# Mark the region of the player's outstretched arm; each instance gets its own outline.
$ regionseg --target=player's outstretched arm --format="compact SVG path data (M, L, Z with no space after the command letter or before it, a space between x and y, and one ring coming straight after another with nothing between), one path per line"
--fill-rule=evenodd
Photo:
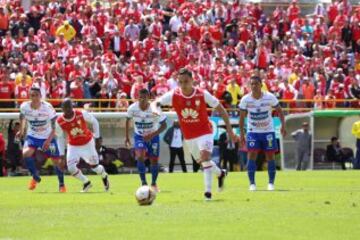
M160 97L156 99L150 103L150 107L153 113L154 113L160 116L162 112L161 107L162 106L172 106L172 100L174 92L175 91L169 91Z
M233 142L236 142L237 140L232 128L230 121L229 116L227 112L221 103L219 103L215 108L216 111L219 112L220 115L223 119L225 123L226 127L226 129Z
M51 128L52 130L49 136L44 143L42 147L43 152L44 151L48 150L49 147L51 142L56 135L56 121L57 117L56 116L51 119Z
M95 140L96 138L97 140L100 136L100 129L98 120L90 113L86 111L82 111L83 116L86 122L91 124Z
M243 146L244 146L245 142L245 129L244 127L245 123L245 119L247 112L244 110L240 110L239 126L240 132L240 145Z
M64 156L65 154L65 135L63 130L60 125L59 125L57 121L56 124L56 140L58 145L59 151L60 156Z
M24 137L25 131L26 122L25 117L23 113L20 113L19 117L20 123L20 128L18 132L16 134L16 138L21 139Z
M131 119L128 117L126 118L125 131L125 147L130 148L131 144L129 136L129 132L130 124Z

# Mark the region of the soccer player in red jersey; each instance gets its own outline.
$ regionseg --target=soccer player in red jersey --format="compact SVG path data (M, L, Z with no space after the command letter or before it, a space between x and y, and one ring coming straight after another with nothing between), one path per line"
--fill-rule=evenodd
M207 105L215 109L222 117L226 125L226 129L233 142L235 142L236 138L232 130L227 112L217 98L213 96L207 91L193 86L192 72L185 68L179 69L178 78L179 87L165 94L153 103L158 107L162 105L168 106L172 106L175 110L179 119L180 126L184 136L185 142L187 145L191 154L203 168L205 188L205 200L211 200L212 173L216 174L218 178L218 185L220 192L223 188L224 184L224 180L227 174L226 170L220 168L211 160L211 156L213 148L213 132L211 124L209 120L207 109Z
M66 132L68 145L67 146L67 155L66 155L68 171L76 178L83 182L83 188L82 192L87 192L92 186L90 181L77 166L79 162L80 158L84 159L91 167L94 172L102 176L105 191L109 191L109 186L108 175L103 166L99 164L99 157L96 150L94 138L95 138L97 142L100 137L99 124L95 117L87 112L73 109L73 102L69 99L65 99L62 105L63 114L57 118L57 134L59 138L59 145L61 155L64 155L64 142L62 136ZM93 133L87 128L87 123L91 124L93 129Z

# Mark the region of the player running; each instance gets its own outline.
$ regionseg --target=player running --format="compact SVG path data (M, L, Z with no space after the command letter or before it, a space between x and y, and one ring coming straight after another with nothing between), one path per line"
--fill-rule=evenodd
M224 180L227 173L225 169L221 170L211 159L213 148L213 132L211 124L209 120L207 109L207 105L215 109L222 117L226 125L226 129L234 142L236 141L236 137L233 132L230 124L228 115L219 100L213 96L207 91L193 86L192 72L185 68L181 68L178 73L178 81L179 87L165 94L154 103L158 106L163 105L172 106L175 110L179 119L180 126L184 136L185 142L188 147L190 152L197 162L202 166L204 174L205 194L204 192L205 200L211 200L212 196L212 173L216 174L218 178L218 187L221 192L224 186Z
M274 183L276 172L276 167L274 157L275 152L279 150L278 149L272 117L272 108L275 108L281 121L281 133L284 137L286 133L285 127L284 116L278 100L274 95L268 92L262 92L261 88L262 86L262 82L260 78L256 76L252 76L250 80L251 92L244 96L239 104L240 110L240 120L239 124L240 128L240 143L242 146L246 142L248 151L248 175L250 182L249 191L256 191L255 179L256 163L258 152L263 151L265 152L266 159L268 163L268 172L269 178L268 191L274 191ZM247 128L246 141L245 140L244 120L247 115Z
M128 107L125 134L125 144L128 148L131 145L129 135L130 119L134 119L134 139L135 157L137 161L137 165L142 185L147 185L145 173L146 173L146 169L144 161L149 158L151 166L152 181L151 186L154 191L159 192L159 189L157 185L157 179L159 170L159 166L158 162L159 158L160 148L159 134L165 130L167 126L166 121L166 115L154 113L149 102L150 95L147 89L143 89L139 91L139 100Z
M92 170L99 175L101 175L105 191L108 191L110 186L107 174L103 166L99 164L99 157L96 150L94 138L97 142L100 136L99 124L95 117L87 112L73 109L73 102L69 99L64 99L62 106L63 114L57 118L57 133L60 138L59 140L60 150L63 156L64 154L64 132L67 136L67 153L66 155L68 171L76 178L83 182L83 187L82 192L87 192L92 186L90 181L77 166L81 157L89 164ZM87 126L87 122L91 124L94 132L91 132Z
M23 150L23 158L29 171L30 171L32 178L29 184L29 190L34 190L41 179L35 165L35 153L38 149L44 152L47 156L51 158L55 165L55 170L58 177L59 185L59 192L66 192L66 188L64 182L64 175L61 170L61 159L60 159L58 146L55 138L56 118L56 112L50 103L41 100L41 93L39 88L34 87L30 89L30 101L23 102L20 107L20 129L16 135L16 139L22 139L25 134L25 128L27 123L27 128L26 137Z

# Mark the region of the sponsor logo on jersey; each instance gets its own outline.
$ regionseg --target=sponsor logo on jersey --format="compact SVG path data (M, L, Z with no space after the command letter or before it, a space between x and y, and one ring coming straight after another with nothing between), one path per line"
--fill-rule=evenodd
M272 105L269 103L261 103L260 106L263 107L269 107Z
M193 119L197 119L199 115L199 113L195 110L190 108L186 108L182 110L181 113L181 114L184 119L189 119L187 118Z
M268 121L261 121L259 122L251 122L251 125L255 127L256 128L264 128L268 127L269 123Z
M43 126L47 124L47 121L45 120L40 120L34 119L36 120L30 120L29 122L32 127L36 127Z
M143 130L152 128L153 126L153 122L144 122L144 120L141 121L143 122L135 122L136 127L140 130L141 129Z
M73 128L70 133L73 137L74 136L83 135L84 133L84 131L80 128Z
M256 121L261 120L267 119L269 115L269 112L267 111L261 111L263 112L259 111L261 112L250 112L250 117L251 119Z

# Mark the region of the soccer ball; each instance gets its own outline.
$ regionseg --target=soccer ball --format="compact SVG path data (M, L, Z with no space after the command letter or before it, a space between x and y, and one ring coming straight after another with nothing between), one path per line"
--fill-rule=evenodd
M139 205L143 205L141 206L147 205L151 205L155 199L156 197L156 192L153 190L148 186L142 186L138 188L135 194L136 199Z

